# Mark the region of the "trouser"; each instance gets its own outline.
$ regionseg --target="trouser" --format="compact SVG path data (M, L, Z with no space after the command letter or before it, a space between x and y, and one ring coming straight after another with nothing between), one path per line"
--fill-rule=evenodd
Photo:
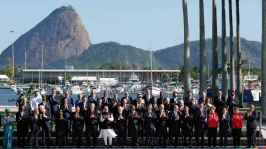
M98 130L97 132L97 126L93 126L92 128L87 128L89 127L86 128L87 138L87 146L89 147L91 144L90 139L92 136L93 140L92 138L93 142L92 145L95 147L97 144L97 134Z
M153 147L154 146L153 142L154 144L154 129L149 128L145 130L146 138L146 145L149 146Z
M234 146L235 147L239 147L240 145L240 140L241 132L241 128L239 129L235 128L237 129L232 129L233 142Z
M117 146L125 146L126 144L126 129L119 129L117 132ZM122 144L121 142L122 140Z
M184 147L189 146L191 146L192 130L184 129L183 130L184 143ZM187 144L187 136L189 140L189 144Z
M73 147L78 146L76 147L80 147L82 144L83 130L84 129L76 129L74 130L73 131L73 135L72 139Z
M70 130L71 130L71 121L69 120L67 120L66 125L65 129L66 127L66 132L65 130L66 134L66 145L68 143L68 139Z
M205 129L207 129L203 126L199 127L195 127L195 133L196 145L199 146L203 146L204 144L204 137ZM201 143L199 140L201 139ZM198 143L200 142L200 144Z
M175 138L174 146L176 146L174 147L178 146L178 140L180 132L180 128L178 127L172 127L170 130L170 145L173 145L173 138Z
M228 129L219 128L221 129L219 129L220 135L220 147L224 146L225 148L227 145L227 139L228 133Z
M22 147L20 146L25 147L25 143L26 143L25 139L27 132L27 131L22 130L18 130L18 138L17 136L18 140L18 147ZM21 128L19 129L23 129L25 128Z
M42 130L43 134L42 132L43 136L42 137L44 146L47 146L45 145L50 146L50 139L51 137L50 128L46 126L42 128Z
M212 144L213 146L215 149L216 145L216 139L217 131L217 127L208 127L208 146L211 147ZM211 145L211 140L212 142L212 143Z
M131 143L132 147L140 145L139 144L139 131L137 130L132 130L130 135L131 137Z
M256 129L251 128L247 128L248 143L248 147L251 147L251 144L254 148L256 145Z
M166 141L167 135L166 137L167 131L167 127L160 127L162 128L159 127L158 131L157 129L158 135L157 135L159 138L159 146L163 146L161 145L166 146ZM163 139L163 143L162 145L162 141Z
M56 117L57 118L58 111L53 111L52 109L51 113L51 131L53 128L53 123L52 122L55 121Z
M30 140L29 145L32 146L33 144L33 140L35 142L35 146L38 146L38 130L31 130L30 136ZM34 136L34 140L33 138Z

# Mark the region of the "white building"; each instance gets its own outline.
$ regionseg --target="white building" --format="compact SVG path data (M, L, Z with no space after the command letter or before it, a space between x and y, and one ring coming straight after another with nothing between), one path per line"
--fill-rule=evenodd
M10 80L9 77L8 77L5 75L0 75L0 81L9 81Z

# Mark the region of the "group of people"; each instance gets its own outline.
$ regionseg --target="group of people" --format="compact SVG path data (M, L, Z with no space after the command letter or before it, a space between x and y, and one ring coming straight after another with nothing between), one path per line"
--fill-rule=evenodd
M38 147L38 136L41 131L44 147L50 147L51 137L51 130L55 128L56 136L56 144L60 147L65 147L69 140L70 133L72 133L72 143L73 147L81 147L85 138L88 147L98 147L97 138L103 138L105 147L112 147L113 138L117 138L116 146L124 148L129 136L131 139L131 146L137 148L139 145L139 138L146 137L146 147L154 147L154 137L158 138L158 147L176 147L181 145L185 147L192 147L191 139L194 136L196 140L196 147L204 147L204 135L208 136L208 147L216 147L217 128L219 127L220 147L227 147L227 141L228 133L232 132L234 147L239 147L242 126L242 122L244 117L239 111L239 102L234 90L226 101L220 90L217 95L213 100L203 92L197 101L189 90L186 97L182 99L178 98L178 93L174 91L171 99L165 98L163 92L160 93L160 98L155 98L148 89L144 97L139 92L135 100L126 92L124 97L120 99L116 93L112 99L105 90L103 97L99 98L93 88L91 94L87 97L79 94L78 99L74 101L69 95L69 92L65 92L65 97L61 99L54 89L51 95L41 97L38 92L28 101L26 97L19 106L19 110L16 114L16 118L12 117L9 109L6 109L6 115L3 119L4 133L4 139L3 144L6 149L12 147L12 136L15 122L17 122L17 127L18 147L25 147L25 139L28 133L29 147ZM250 110L246 113L245 118L247 119L248 147L255 147L256 143L256 129L257 125L256 120L257 114L254 109L254 105L250 105ZM168 137L171 144L165 144ZM182 145L180 140L181 136L183 138ZM72 111L72 106L76 109Z

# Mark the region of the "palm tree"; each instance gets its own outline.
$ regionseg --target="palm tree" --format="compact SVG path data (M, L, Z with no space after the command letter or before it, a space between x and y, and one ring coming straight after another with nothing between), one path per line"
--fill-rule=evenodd
M266 31L266 1L264 0L262 0L262 47L261 51L262 49L261 65L262 73L261 71L262 76L261 85L261 103L262 115L266 115L266 101L265 103L266 95L266 33L265 35Z
M206 92L207 87L206 86L206 57L205 40L205 31L204 14L204 0L199 0L200 18L200 93L202 92Z
M213 0L213 4L212 21L212 98L214 99L215 96L217 96L218 86L218 53L217 36L217 15L216 0Z
M226 40L226 19L225 4L225 0L222 0L222 91L225 98L226 100L228 96L227 81L227 57Z
M184 27L184 75L185 73L184 78L184 93L185 93L191 89L190 84L191 84L190 81L191 81L190 78L190 57L189 40L189 32L188 21L187 4L187 0L183 0L183 11Z
M242 106L242 92L243 94L242 87L242 71L241 66L242 68L241 59L241 51L240 30L240 22L239 5L239 0L236 0L236 18L237 22L236 20L237 25L236 23L237 29L236 27L237 33L237 88L238 92L237 93L239 101L240 106Z
M234 57L234 45L233 30L233 26L232 11L232 0L229 0L229 14L230 30L230 89L233 90L235 89L235 72Z

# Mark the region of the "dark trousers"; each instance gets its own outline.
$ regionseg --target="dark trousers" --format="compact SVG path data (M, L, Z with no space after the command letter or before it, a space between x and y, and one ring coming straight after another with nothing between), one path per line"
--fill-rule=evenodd
M18 138L18 147L25 147L25 142L26 144L25 138L27 134L27 126L25 129L25 125L23 128L23 126L21 127L17 127L17 130L18 134L17 132Z
M178 139L180 135L179 136L180 132L180 128L178 127L172 127L170 130L170 145L173 145L173 138L175 138L174 146L177 147L178 145Z
M42 137L44 146L47 146L45 145L50 146L50 144L51 132L49 131L51 131L49 127L46 126L42 128L42 132L43 136Z
M225 148L227 145L227 139L228 133L228 129L219 128L220 138L220 147L224 146Z
M51 114L51 119L52 117L51 123L51 131L53 128L53 123L52 122L55 121L56 117L57 118L58 111L53 111L52 109Z
M126 144L126 129L117 129L117 146L125 146Z
M232 129L233 142L234 146L235 147L239 147L240 145L241 130L242 129L239 129L235 128L237 129Z
M149 146L153 147L154 145L154 129L148 128L146 130L145 128L146 140L146 145Z
M204 137L205 129L207 128L203 127L195 127L195 136L197 148L199 146L204 146ZM199 139L201 139L200 145L199 143Z
M66 127L66 132L65 130L66 134L66 145L68 143L69 131L70 133L71 125L71 121L69 120L67 120L66 125L65 129Z
M248 143L248 147L251 147L252 144L253 148L256 146L256 129L251 128L247 128Z
M97 130L97 126L94 126L90 128L87 127L86 129L87 137L87 146L89 147L91 144L90 139L92 136L93 142L92 144L94 148L97 144L97 134L98 134Z
M35 146L38 146L38 134L37 129L35 130L31 130L30 134L29 145L32 146L33 144L33 140L35 142ZM34 140L33 138L34 136Z
M80 147L82 144L83 130L84 129L73 129L73 135L72 139L73 147L78 146L76 147Z
M134 129L133 128L130 134L131 138L131 143L132 147L140 145L139 144L139 131Z
M163 146L161 145L166 146L167 131L167 127L158 127L157 131L158 135L157 135L159 138L159 147ZM163 139L163 143L162 145L162 141Z
M213 145L214 149L216 146L216 139L217 131L217 127L208 127L208 146L211 147L211 145ZM212 142L212 144L210 143Z
M192 129L183 129L182 132L183 130L182 134L183 132L184 142L184 147L189 146L191 146L192 133ZM189 140L189 144L187 144L187 137Z

